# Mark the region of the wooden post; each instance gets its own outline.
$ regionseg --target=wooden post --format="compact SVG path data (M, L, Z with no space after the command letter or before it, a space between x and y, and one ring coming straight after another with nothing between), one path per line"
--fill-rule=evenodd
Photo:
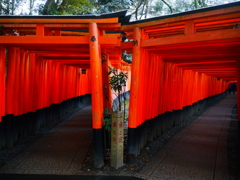
M16 62L15 64L16 56L16 48L9 48L9 56L7 68L7 72L6 87L6 114L14 114L14 107L13 103L15 102L14 96L15 84L15 72Z
M193 20L188 20L186 21L185 22L185 34L188 35L186 34L191 34L195 33L196 29L195 31L195 26Z
M16 61L16 48L11 48L13 47L9 48L8 59L7 71L6 86L6 99L5 103L6 113L5 120L3 120L6 124L6 146L7 148L11 148L13 145L14 141L14 137L12 129L13 122L15 109L14 110L15 97L15 80Z
M139 89L140 65L140 43L141 37L140 28L136 27L135 29L134 27L133 43L132 62L131 84L130 99L129 115L128 134L128 163L132 163L134 162L137 148L136 147L136 141L137 123L138 105Z
M239 114L240 110L240 59L238 59L236 60L237 68L237 104L238 120L238 125L239 141L239 146L240 144L240 114L239 116L240 112Z
M124 119L123 117L124 113L122 112L113 112L112 115L111 135L111 166L117 169L122 166L123 166L123 160L124 144L123 146L124 138L124 127L123 129L124 123Z
M2 121L2 116L6 115L5 114L5 85L6 87L5 82L5 77L6 61L6 48L2 46L0 46L0 101L2 105L1 104L0 111L0 124ZM1 142L0 144L1 145ZM1 146L0 147L1 149Z
M103 78L103 98L104 108L108 108L111 112L112 103L111 90L109 84L108 68L109 64L109 57L106 51L106 49L104 49L101 56L102 60L102 66L103 70L102 68Z
M6 48L4 46L0 46L0 100L1 104L0 109L0 150L5 144L4 130L3 121L3 116L5 116L5 92L6 84L5 80L6 62Z
M97 23L93 22L89 24L89 39L90 57L91 79L92 84L91 82L92 107L92 121L94 144L94 165L99 168L100 167L104 164L103 140L102 120L103 116L103 102L102 97L103 99L102 76L102 66L99 51L99 47L98 32Z
M44 24L37 24L36 27L36 36L44 36Z

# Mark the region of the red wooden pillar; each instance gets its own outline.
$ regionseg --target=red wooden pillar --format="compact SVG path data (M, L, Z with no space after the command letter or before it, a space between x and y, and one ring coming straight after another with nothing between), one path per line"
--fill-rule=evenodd
M12 47L11 46L8 50L8 60L7 67L6 86L6 94L5 109L6 111L5 120L3 120L5 123L6 124L5 128L6 136L6 146L7 148L11 148L13 146L14 140L14 134L13 127L15 108L14 110L15 104L16 102L17 104L15 97L15 88L16 82L15 78L16 62L17 58L16 48Z
M41 84L40 85L41 79L41 74L40 76L41 68L41 62L39 57L37 56L36 55L35 70L34 86L34 92L33 97L34 95L33 101L35 102L34 104L36 105L34 105L36 109L36 110L41 109L40 98L41 88L40 90Z
M103 141L102 121L103 115L103 100L102 74L102 65L99 52L99 51L98 28L96 23L94 22L89 24L89 37L90 59L91 77L92 85L91 89L92 101L92 120L94 148L94 165L97 167L101 167L104 163Z
M140 79L139 82L138 100L138 104L137 102L138 107L135 108L139 110L138 111L136 119L136 127L142 124L146 118L146 112L148 112L143 109L147 106L149 106L149 104L146 99L146 96L143 95L147 92L147 88L143 88L145 87L149 87L146 84L148 81L145 80L148 79L148 74L149 76L148 70L148 66L149 62L147 56L148 55L147 51L144 50L141 54L142 55L141 57L139 71L145 73L141 73L138 78ZM130 92L131 94L131 91ZM130 97L131 99L131 96Z
M59 84L60 72L60 63L57 63L56 61L55 66L55 72L54 77L58 77L56 78L54 78L54 88L53 99L53 103L57 104L58 102L59 104L59 94L60 88Z
M7 69L6 89L6 114L14 114L14 105L15 99L14 95L15 87L15 79L16 59L16 48L11 48L13 47L9 48L9 53Z
M25 88L24 95L25 99L24 100L24 104L25 108L24 109L24 113L27 113L31 111L30 100L31 100L30 83L30 59L29 54L28 52L24 52L26 53L25 60L25 84L24 82Z
M5 73L6 67L6 48L2 46L0 46L0 100L1 104L0 109L0 123L2 122L2 118L5 114L5 89L6 87L5 82L6 84L5 80L5 76L6 72Z
M136 128L137 126L137 120L138 108L137 110L138 104L139 88L140 78L139 80L140 74L140 39L141 35L140 32L140 28L136 27L135 29L134 27L133 43L132 62L131 84L130 98L129 117L128 127L131 128Z
M0 46L0 150L5 144L5 139L3 135L4 133L4 129L5 129L3 125L3 116L5 116L5 96L6 80L6 76L5 78L6 72L6 48L4 46Z
M108 68L109 66L109 56L106 51L106 49L103 49L102 56L101 54L102 62L102 66L103 70L102 68L103 86L103 98L104 108L106 108L110 110L111 112L112 110L112 97L111 90L109 84Z
M238 125L239 139L239 144L240 142L240 114L239 116L240 112L239 114L240 110L240 59L238 59L236 60L237 70L237 105L238 119Z
M130 100L129 113L128 132L128 162L130 163L134 162L135 156L137 152L137 146L136 142L137 136L136 138L137 128L138 107L139 90L140 86L139 85L140 81L139 76L140 78L140 56L141 52L140 51L140 47L141 33L140 28L136 27L135 29L134 27L133 41L132 64L131 83Z
M20 63L20 48L17 48L16 51L16 57L15 72L15 93L14 91L15 97L15 101L16 103L14 105L14 114L15 116L19 115L19 97L20 91L19 86L20 88L19 84L20 86L20 70L21 72Z
M36 54L32 53L31 52L29 56L30 60L30 72L29 87L30 88L29 91L30 91L29 94L30 101L29 102L29 109L30 107L29 111L32 112L36 112L36 102L34 100L35 88L35 84L34 84L36 73Z
M19 72L19 92L18 97L19 95L18 111L18 115L20 115L24 114L24 110L25 106L24 108L25 95L24 92L25 94L25 70L26 72L25 64L26 60L25 56L26 54L23 49L22 51L21 49L20 54L20 62L19 69L20 67Z

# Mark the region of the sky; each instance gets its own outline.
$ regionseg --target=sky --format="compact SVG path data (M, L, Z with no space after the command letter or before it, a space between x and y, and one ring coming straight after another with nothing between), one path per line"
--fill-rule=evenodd
M28 15L29 13L29 0L23 0L21 4L18 9L17 8L15 14L18 15ZM239 1L237 0L217 0L215 1L220 3L218 4L225 4L227 3ZM42 5L47 1L45 0L36 0L35 5L34 3L34 6L36 10L38 6L42 4ZM169 0L167 1L171 3L169 4L174 4L175 2L175 0ZM39 12L35 11L34 10L33 15L38 15L38 13ZM154 2L155 1L155 2L159 0L153 0L152 1L153 4Z

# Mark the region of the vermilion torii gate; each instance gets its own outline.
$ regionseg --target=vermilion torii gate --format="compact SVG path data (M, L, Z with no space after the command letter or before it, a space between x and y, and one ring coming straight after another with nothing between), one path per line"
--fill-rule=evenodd
M162 134L168 129L179 123L212 101L222 98L230 82L240 81L240 30L239 26L240 20L240 2L230 4L132 22L128 22L129 18L125 11L97 16L92 15L86 16L1 16L0 20L3 30L0 39L0 56L1 60L0 67L0 94L1 140L0 147L10 147L21 138L32 133L47 121L52 121L60 116L66 111L84 105L83 101L88 99L86 95L91 93L92 105L92 124L94 136L95 154L95 166L100 167L103 163L103 150L102 127L103 107L111 107L109 100L110 91L108 86L107 69L111 66L131 72L130 104L128 128L128 159L131 163L147 142ZM123 49L132 55L131 71L128 64L122 60L122 53ZM128 42L122 42L122 32L126 32ZM240 98L238 95L238 104L240 104Z

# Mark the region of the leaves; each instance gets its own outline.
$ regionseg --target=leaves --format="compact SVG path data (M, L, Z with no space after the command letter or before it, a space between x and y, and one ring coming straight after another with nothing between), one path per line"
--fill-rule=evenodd
M62 0L61 3L59 3L54 0L47 0L44 6L39 12L40 14L47 15L77 15L86 14L90 14L92 10L92 4L87 0Z
M111 75L109 81L109 83L112 89L119 94L122 90L122 86L126 86L127 78L128 80L128 74L123 72L118 72L118 70L114 68L109 67L109 75Z
M107 108L105 108L104 111L104 119L103 117L104 124L104 128L108 131L112 130L111 129L111 113L109 109Z
M109 79L109 84L112 90L117 94L119 102L119 111L121 110L121 106L120 95L122 93L124 85L125 86L126 86L128 77L128 73L125 73L116 69L117 68L113 68L109 67L109 71L108 75L110 76Z

